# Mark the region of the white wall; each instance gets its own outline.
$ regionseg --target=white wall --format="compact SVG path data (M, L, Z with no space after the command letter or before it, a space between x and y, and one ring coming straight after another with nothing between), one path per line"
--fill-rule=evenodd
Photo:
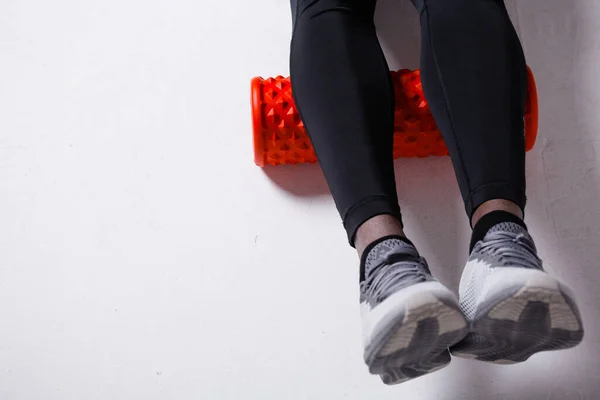
M390 389L368 374L361 360L357 260L349 246L318 166L278 167L263 171L252 163L249 93L250 77L288 74L289 10L286 0L247 1L149 0L4 0L0 2L0 399L343 399L597 399L599 371L600 244L599 174L600 134L600 3L596 0L508 0L539 86L541 119L539 142L528 156L529 205L526 217L549 269L576 289L588 330L584 343L573 350L537 355L521 366L499 367L456 359L448 369ZM470 234L448 158L397 161L400 196L410 234L442 280L456 289ZM418 66L418 24L410 3L381 0L377 16L392 68Z

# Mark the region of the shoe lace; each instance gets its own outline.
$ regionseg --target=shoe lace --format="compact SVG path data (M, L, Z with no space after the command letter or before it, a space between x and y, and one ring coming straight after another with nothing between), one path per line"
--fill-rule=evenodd
M404 254L390 253L383 259L381 263L373 267L365 279L361 284L361 290L363 294L369 302L380 302L396 292L400 289L414 284L426 281L429 275L428 267L425 259Z
M499 260L502 264L507 265L532 269L542 269L542 261L537 255L536 245L528 234L499 231L486 234L485 240L479 241L479 251L484 252L493 257Z

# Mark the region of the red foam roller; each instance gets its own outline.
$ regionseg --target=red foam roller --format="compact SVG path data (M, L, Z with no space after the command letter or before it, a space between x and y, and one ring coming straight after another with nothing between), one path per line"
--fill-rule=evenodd
M318 161L311 143L294 103L289 77L278 76L271 78L254 77L251 83L251 100L253 120L254 159L257 166L305 163L314 163ZM408 70L391 71L395 92L394 158L411 157L446 156L448 151L431 113L423 92L419 70ZM536 86L533 74L528 67L528 90L525 117L525 138L527 151L532 149L536 141L538 126L538 103Z

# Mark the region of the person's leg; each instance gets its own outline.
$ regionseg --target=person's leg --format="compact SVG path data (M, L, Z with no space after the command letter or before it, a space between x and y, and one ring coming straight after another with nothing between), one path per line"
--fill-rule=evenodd
M376 35L373 19L376 0L292 0L293 32L290 57L290 68L294 99L312 142L346 230L350 244L356 246L360 254L371 241L387 235L403 235L395 183L392 152L393 148L394 96L393 87L387 64ZM369 234L360 231L363 225L372 218L386 215L377 223L366 223Z
M448 147L469 218L473 216L478 207L490 200L499 199L516 204L522 210L525 206L525 166L524 117L527 85L527 76L524 54L502 0L413 0L420 12L422 35L421 74L425 94L435 119Z
M474 331L452 352L462 355L501 363L523 361L537 351L570 347L578 343L583 333L579 313L570 293L560 282L544 273L533 242L522 219L525 206L525 169L524 118L527 84L525 57L518 38L502 0L412 0L420 13L422 32L422 76L424 91L435 119L444 137L450 153L467 212L473 227L471 254L461 281L461 306Z
M451 361L447 348L466 335L466 324L454 295L431 277L427 264L403 233L396 191L393 164L394 93L389 69L377 38L373 18L376 0L291 0L294 24L290 60L291 79L294 99L312 142L346 230L350 244L356 247L361 258L360 280L364 333L364 357L371 373L380 374L385 383L398 383L438 369Z

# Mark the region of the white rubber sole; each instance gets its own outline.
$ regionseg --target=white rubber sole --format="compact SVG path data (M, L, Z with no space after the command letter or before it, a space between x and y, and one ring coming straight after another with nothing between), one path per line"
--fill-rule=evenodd
M452 355L459 357L484 361L502 365L518 363L525 361L534 354L543 351L566 349L576 346L582 341L584 332L581 317L570 289L551 276L542 271L517 268L503 268L491 274L485 284L483 300L479 301L475 317L470 323L469 333L462 341L451 348Z
M443 368L450 362L450 355L447 349L464 338L467 333L467 323L461 312L455 296L439 282L431 281L410 286L389 297L374 309L362 312L365 329L365 346L364 359L371 373L380 375L385 384L398 384Z

